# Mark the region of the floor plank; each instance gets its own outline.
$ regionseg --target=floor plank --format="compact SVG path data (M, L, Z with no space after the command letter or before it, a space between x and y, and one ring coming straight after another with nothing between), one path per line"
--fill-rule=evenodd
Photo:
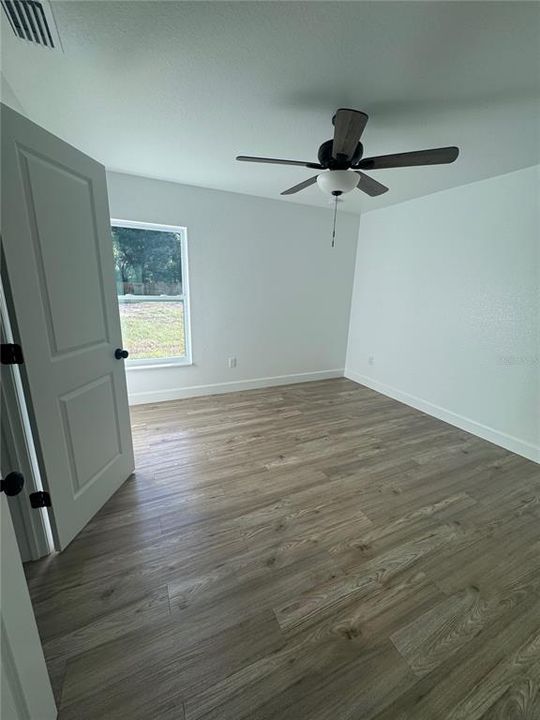
M26 574L62 720L329 720L458 720L540 719L540 466L345 379L340 379L156 404L131 408L137 470L63 553L26 566Z

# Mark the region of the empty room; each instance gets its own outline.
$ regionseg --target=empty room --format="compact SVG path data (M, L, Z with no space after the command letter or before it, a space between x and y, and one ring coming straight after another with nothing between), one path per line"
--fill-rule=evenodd
M540 720L540 2L356 1L0 0L1 159L1 719L14 720Z

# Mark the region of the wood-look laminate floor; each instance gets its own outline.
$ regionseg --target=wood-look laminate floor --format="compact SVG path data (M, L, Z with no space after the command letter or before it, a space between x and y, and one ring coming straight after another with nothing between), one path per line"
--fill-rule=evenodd
M540 719L540 466L354 383L343 379L142 406L132 410L138 469L63 554L27 566L27 575L46 656L59 701L61 720L463 720Z

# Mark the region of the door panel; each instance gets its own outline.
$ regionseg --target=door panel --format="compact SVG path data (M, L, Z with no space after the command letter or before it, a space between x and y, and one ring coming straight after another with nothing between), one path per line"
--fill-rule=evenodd
M114 388L112 374L101 378L71 392L61 398L64 429L67 440L74 484L75 495L79 495L88 485L99 480L100 476L122 455L121 433L116 412L116 404L114 400Z
M105 171L102 165L2 105L2 238L11 314L14 319L14 330L23 348L25 363L22 367L26 393L42 470L52 500L51 519L58 549L63 549L131 473L134 465L125 375L123 361L115 359L114 350L122 345L115 281Z
M91 183L86 179L48 160L34 156L19 147L17 152L24 179L23 186L24 198L31 220L31 230L34 249L47 315L50 321L49 338L52 358L57 358L65 353L108 341L103 290L100 280L99 238L95 224ZM88 298L98 306L88 309Z

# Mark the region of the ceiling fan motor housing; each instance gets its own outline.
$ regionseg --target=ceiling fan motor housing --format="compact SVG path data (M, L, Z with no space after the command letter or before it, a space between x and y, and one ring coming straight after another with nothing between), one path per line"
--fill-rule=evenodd
M326 169L337 170L348 169L359 162L363 154L363 146L361 142L358 142L357 147L351 158L347 158L342 156L334 159L332 155L333 145L333 139L331 139L326 141L319 147L318 154L319 163Z

